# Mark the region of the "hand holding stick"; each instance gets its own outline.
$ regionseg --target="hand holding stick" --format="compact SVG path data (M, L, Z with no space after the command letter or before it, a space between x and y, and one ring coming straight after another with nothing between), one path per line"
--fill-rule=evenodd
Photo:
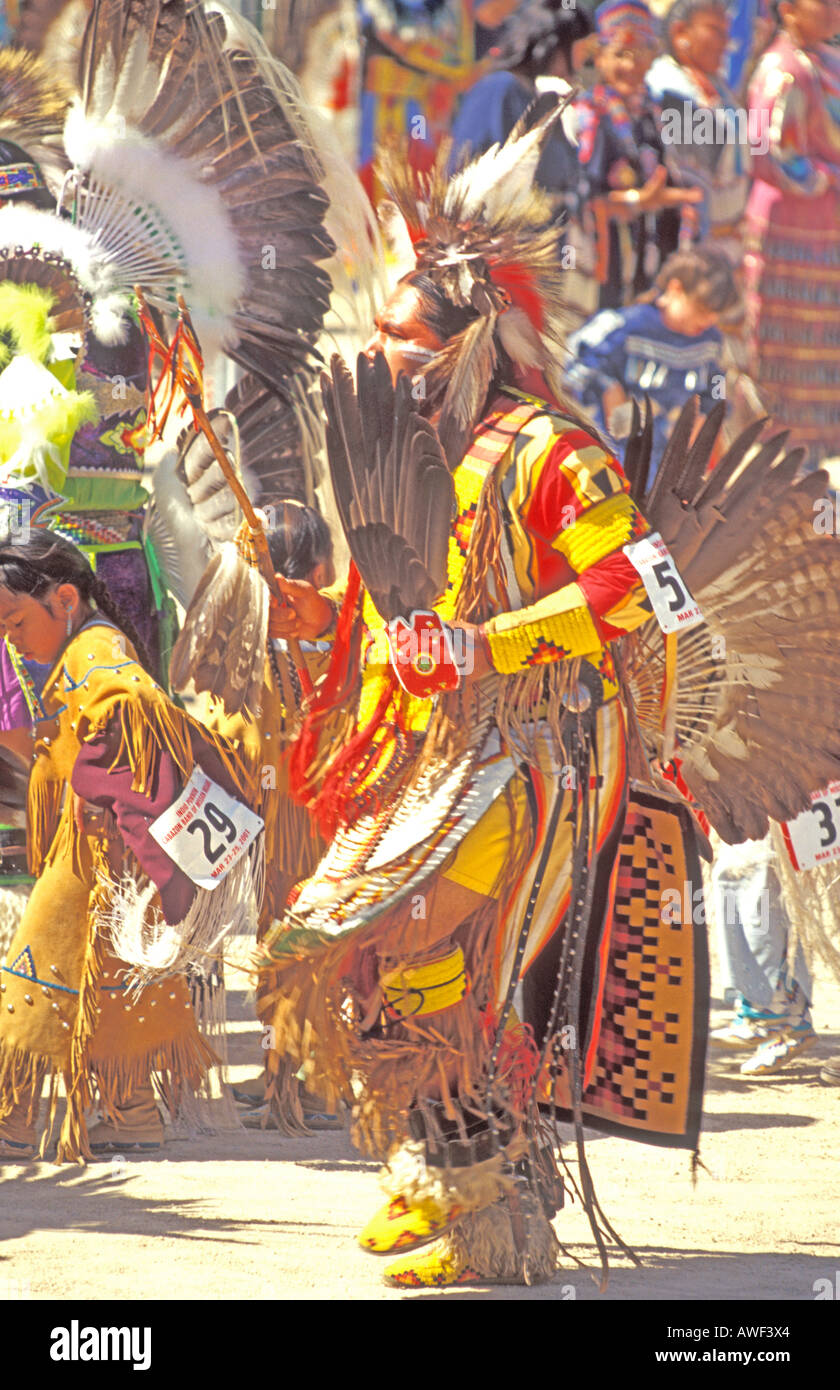
M196 427L201 430L211 447L218 463L242 510L250 529L255 548L258 566L272 596L282 605L285 599L276 578L263 525L205 411L203 401L203 390L199 369L190 362L189 354L183 351L176 354L172 367L191 409ZM289 653L297 669L303 695L309 697L312 693L313 687L298 640L290 637L287 642ZM177 299L180 317L179 332L186 328L193 342L197 342L185 300L179 293ZM139 303L148 316L148 308L142 291L138 285L134 290ZM283 691L287 702L292 692Z

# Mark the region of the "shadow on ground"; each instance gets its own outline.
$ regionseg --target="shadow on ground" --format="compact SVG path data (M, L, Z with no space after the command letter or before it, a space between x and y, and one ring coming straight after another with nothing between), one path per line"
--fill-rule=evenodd
M14 1201L5 1201L0 1227L0 1241L14 1241L34 1231L72 1231L80 1235L101 1234L218 1243L220 1237L233 1238L237 1244L263 1246L267 1236L318 1231L344 1239L347 1235L339 1221L285 1220L272 1215L257 1219L219 1215L217 1197L163 1199L137 1189L139 1173L132 1173L130 1162L115 1157L113 1163L99 1163L82 1170L74 1165L58 1168L45 1163L17 1168L14 1175ZM325 1171L356 1171L369 1166L350 1159L324 1160L322 1144L320 1156L301 1165ZM148 1178L149 1155L143 1155L144 1176ZM0 1272L6 1258L0 1255Z
M819 1279L829 1279L833 1288L840 1254L834 1259L798 1253L789 1255L773 1252L750 1253L647 1246L635 1250L644 1262L639 1269L626 1265L611 1268L605 1294L598 1291L599 1270L593 1265L592 1251L583 1246L569 1246L566 1253L584 1260L588 1269L575 1268L570 1258L560 1263L566 1265L551 1284L529 1288L518 1286L491 1286L457 1290L428 1290L406 1293L405 1298L515 1301L532 1300L570 1302L581 1300L621 1301L625 1300L702 1302L706 1300L737 1301L758 1299L783 1302L815 1301ZM768 1324L785 1322L782 1314L761 1319ZM735 1309L727 1323L736 1328L739 1324ZM757 1321L751 1313L749 1322Z

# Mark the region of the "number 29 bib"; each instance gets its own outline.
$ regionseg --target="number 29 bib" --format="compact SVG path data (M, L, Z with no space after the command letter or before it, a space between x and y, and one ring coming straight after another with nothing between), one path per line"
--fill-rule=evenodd
M248 807L231 796L197 766L177 800L149 826L149 832L165 852L197 886L211 890L219 884L253 844L264 825L264 821Z

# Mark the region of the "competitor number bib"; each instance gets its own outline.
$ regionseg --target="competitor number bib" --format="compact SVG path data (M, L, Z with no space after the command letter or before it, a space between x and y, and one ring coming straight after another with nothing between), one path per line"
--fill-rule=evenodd
M811 806L795 818L782 824L782 832L790 859L795 869L801 871L840 858L840 782L833 782L825 789L811 794Z
M623 551L639 574L649 598L656 618L663 632L668 634L689 629L704 621L701 609L691 595L659 533L652 533L638 541L625 545Z
M264 825L264 821L248 807L231 796L197 766L178 799L149 826L149 832L165 852L197 886L211 890L219 884L253 844Z

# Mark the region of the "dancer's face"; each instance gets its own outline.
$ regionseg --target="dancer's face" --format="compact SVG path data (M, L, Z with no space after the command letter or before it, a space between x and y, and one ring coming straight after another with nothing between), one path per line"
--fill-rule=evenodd
M827 41L840 32L840 0L793 0L793 2L780 4L779 11L783 25L796 42L806 47Z
M729 38L729 21L725 12L716 6L693 13L687 22L674 24L672 39L677 58L710 77L718 73L723 62Z
M625 99L641 92L644 88L644 80L658 50L635 39L630 40L619 38L601 47L598 53L597 61L603 80Z
M421 319L421 297L417 287L400 283L375 318L375 332L365 348L365 355L372 360L377 350L383 351L395 383L400 372L412 379L444 345L430 327Z
M41 600L0 587L0 632L7 636L22 658L42 663L51 663L56 660L67 639L68 616L73 626L79 614L80 596L74 585L62 584L51 591Z

